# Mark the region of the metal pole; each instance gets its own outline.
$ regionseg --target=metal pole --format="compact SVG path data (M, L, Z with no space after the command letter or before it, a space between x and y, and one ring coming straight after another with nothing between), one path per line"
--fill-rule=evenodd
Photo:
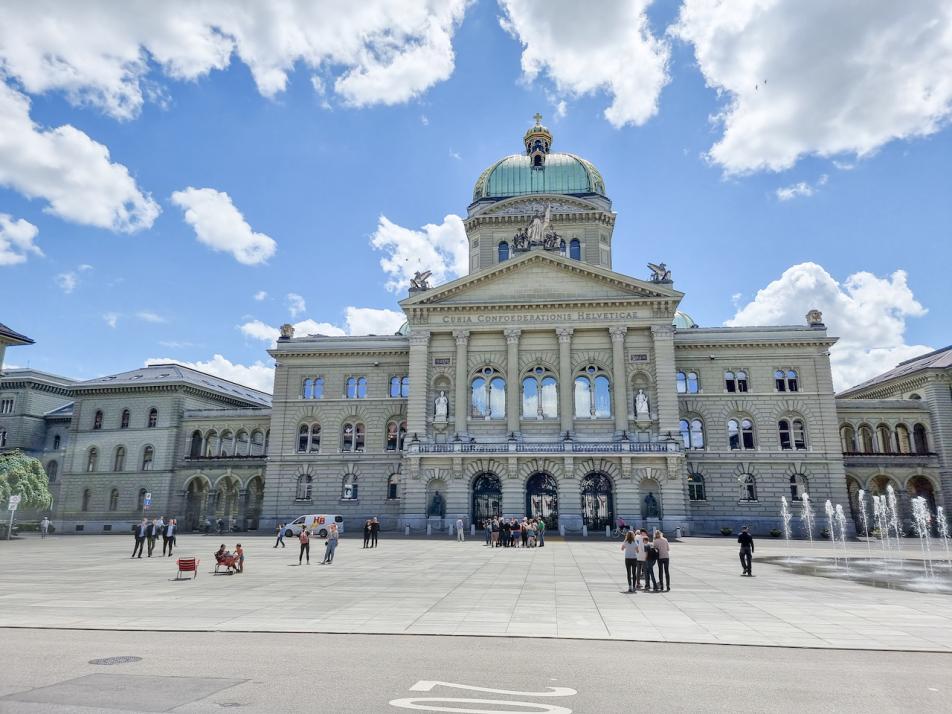
M15 509L10 509L10 521L8 527L8 535L7 540L9 541L12 536L12 530L14 519L15 513Z

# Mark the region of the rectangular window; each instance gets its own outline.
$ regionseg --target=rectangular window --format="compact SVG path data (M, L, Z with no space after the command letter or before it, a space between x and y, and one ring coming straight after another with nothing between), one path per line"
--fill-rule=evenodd
M0 414L8 414L13 413L14 403L14 399L4 399L0 401Z

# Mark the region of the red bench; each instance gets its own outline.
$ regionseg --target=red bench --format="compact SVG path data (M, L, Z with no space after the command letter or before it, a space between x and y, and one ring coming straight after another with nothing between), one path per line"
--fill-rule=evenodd
M178 571L176 579L181 579L181 574L190 572L193 573L192 579L196 578L198 574L198 568L200 561L194 557L189 558L178 558L177 561Z

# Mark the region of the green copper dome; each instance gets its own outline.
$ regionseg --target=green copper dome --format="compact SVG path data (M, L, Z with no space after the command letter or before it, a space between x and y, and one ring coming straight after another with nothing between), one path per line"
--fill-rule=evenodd
M511 155L495 163L484 171L475 184L473 197L474 201L486 198L498 198L531 194L606 194L603 178L593 164L573 154L552 152L546 154L544 162L541 166L534 166L531 157L526 155Z

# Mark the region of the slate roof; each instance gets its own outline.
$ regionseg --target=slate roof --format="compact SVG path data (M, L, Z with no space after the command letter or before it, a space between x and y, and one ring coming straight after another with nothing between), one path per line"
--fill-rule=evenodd
M271 407L271 395L179 364L169 363L153 365L77 383L74 388L81 389L140 386L152 386L177 383L182 384L233 399L240 400L255 406Z
M0 323L0 337L6 338L16 344L34 344L34 341L30 338L16 332L2 323Z
M847 396L885 382L921 371L931 369L943 369L952 368L952 345L902 362L892 369L860 384L847 389L838 396Z
M6 381L12 380L21 381L38 382L58 385L64 387L69 387L76 383L76 380L58 375L31 368L12 368L4 371L0 378Z
M73 415L74 407L74 402L69 402L45 413L43 418L68 418Z

